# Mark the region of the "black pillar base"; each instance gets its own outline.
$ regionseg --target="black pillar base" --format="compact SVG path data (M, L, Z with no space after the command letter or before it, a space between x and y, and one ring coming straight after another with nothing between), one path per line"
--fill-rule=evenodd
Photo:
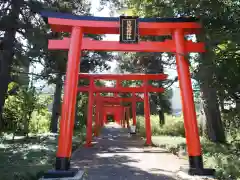
M80 169L71 169L67 170L51 170L45 173L43 176L44 179L59 178L71 178L75 177L79 170Z
M215 174L215 169L205 168L199 169L195 168L191 168L188 170L188 174L191 175L206 176L214 176Z
M181 167L180 170L180 171L185 173L186 174L190 175L191 176L209 176L214 177L215 175L215 171L214 169L204 168L200 169L194 168Z
M66 171L70 169L70 158L68 157L56 157L56 160L55 169L61 171Z
M215 170L213 169L207 169L203 167L203 161L202 156L189 156L189 169L187 170L189 175L207 176L213 176L215 174ZM186 169L181 169L184 171L186 171Z

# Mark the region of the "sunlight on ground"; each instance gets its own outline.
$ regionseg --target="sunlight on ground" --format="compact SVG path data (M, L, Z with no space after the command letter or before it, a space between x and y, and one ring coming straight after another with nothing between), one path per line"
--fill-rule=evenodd
M56 138L51 136L50 138L42 137L45 138L43 141L39 142L39 138L36 137L27 139L17 135L14 141L8 138L4 138L0 145L0 168L1 170L0 175L0 179L5 179L9 180L18 179L25 179L25 174L29 173L33 175L40 171L45 171L51 168L53 162L55 158L56 144Z
M111 153L105 153L107 152L103 153L96 153L97 157L114 157L115 155Z
M113 122L111 122L107 124L104 126L109 128L110 127L119 129L122 128L121 125L117 124Z
M17 180L24 179L22 180L28 179L29 174L36 177L36 173L46 171L52 169L55 159L57 143L57 138L55 134L47 133L40 136L29 137L28 139L24 138L21 136L17 136L13 142L11 135L7 135L1 138L0 149L0 180ZM79 133L75 132L75 136L73 138L73 149L77 147L83 141L84 133Z

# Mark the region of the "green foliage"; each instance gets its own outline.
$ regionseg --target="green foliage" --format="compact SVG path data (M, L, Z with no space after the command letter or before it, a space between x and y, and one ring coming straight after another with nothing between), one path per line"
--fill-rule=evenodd
M240 143L233 143L230 145L225 145L215 144L209 141L204 139L202 142L202 146L204 157L206 160L206 166L214 168L216 168L219 179L236 179L240 178L240 171L239 173L240 164L238 160L240 153L239 149L240 145Z
M77 104L76 119L75 128L77 129L85 127L87 122L87 117L88 101L88 94L84 93L79 93L77 97Z
M29 130L30 128L30 133L34 133L34 134L38 133L42 133L50 131L49 130L49 122L51 114L50 114L46 108L42 109L41 113L37 112L39 111L33 111L31 121L30 119Z
M30 136L26 141L26 137L17 136L13 142L10 136L0 137L3 139L0 143L0 179L15 180L38 180L43 174L45 172L52 168L55 162L56 153L57 145L57 140L58 140L57 136L47 134L47 135L42 134L38 134L38 136ZM72 151L75 151L83 142L85 135L85 131L78 131L74 133L73 140L73 144Z
M240 116L239 111L237 114L235 111L231 111L227 113L224 113L223 116L223 121L226 133L228 134L228 140L231 144L234 143L240 142L240 134L239 130L240 126Z
M23 133L24 135L28 135L28 133L46 132L48 128L49 124L49 117L50 115L47 108L50 102L50 97L45 97L38 94L33 86L32 86L28 88L26 87L20 87L18 91L17 91L15 95L9 95L7 99L5 104L3 116L4 124L4 129L8 131L10 131L14 133ZM15 83L10 83L10 88L13 84Z
M219 180L234 179L240 178L240 164L238 160L240 155L240 142L239 123L235 123L240 121L238 121L239 116L234 113L229 113L228 115L224 115L225 128L227 129L228 138L228 144L218 144L211 142L204 137L201 137L202 150L203 154L204 162L205 167L208 167L216 169L216 175ZM186 141L184 137L184 133L183 122L182 117L175 117L167 116L166 123L163 127L159 127L157 117L151 115L151 122L152 132L154 136L152 138L153 143L158 146L166 149L182 158L187 159L186 148ZM144 118L140 116L141 117L137 117L137 128L141 135L145 136ZM181 155L182 151L184 151L184 155Z
M76 110L75 123L75 129L81 129L85 127L87 122L87 118L88 100L88 93L86 93L80 92L82 93L78 93L77 98ZM79 86L87 86L89 85L89 81L85 79L83 79L79 81ZM104 81L98 80L96 80L95 83L96 86L100 87L104 86ZM102 93L102 95L107 95L104 93Z
M163 135L176 136L180 136L184 137L185 135L183 122L183 118L181 117L175 117L168 115L166 117L166 122L163 126L159 126L159 121L158 116L154 115L152 115L151 118L151 122L152 134L155 135ZM138 116L137 119L137 128L139 131L141 135L145 135L145 121L144 117L140 116Z
M10 33L10 35L5 35L8 33L1 33L1 37L4 41L12 43L8 48L4 50L2 58L4 60L0 60L0 77L3 88L0 89L0 114L2 114L2 104L4 104L4 100L8 83L10 73L12 80L20 85L29 85L29 73L30 65L35 65L36 63L43 66L42 72L37 74L31 73L33 81L41 79L47 80L49 84L56 83L56 74L66 74L67 51L61 51L49 52L47 43L48 39L59 39L70 35L67 33L54 33L50 31L49 26L43 20L39 13L44 10L82 15L90 15L91 3L87 0L80 0L68 1L64 0L44 1L28 1L20 0L14 1L10 0L2 1L0 7L1 11L0 16L0 20L1 32L5 31ZM108 67L105 60L110 58L112 54L105 52L88 52L86 51L82 53L81 64L81 72L85 72L94 71L97 66L100 70L109 68ZM89 37L100 40L103 36L97 35L85 34ZM0 128L2 123L0 118ZM12 58L7 56L12 55ZM5 74L1 75L3 71ZM7 71L11 69L11 72Z

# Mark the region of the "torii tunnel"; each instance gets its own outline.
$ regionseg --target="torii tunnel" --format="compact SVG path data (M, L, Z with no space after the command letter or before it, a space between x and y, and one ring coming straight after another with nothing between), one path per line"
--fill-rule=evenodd
M94 93L98 93L98 98L96 98L97 101L101 101L96 103L97 113L102 110L98 110L101 106L103 100L107 102L118 103L128 100L132 100L133 109L132 107L134 117L136 112L136 101L141 100L142 102L142 98L136 98L135 93L144 93L144 107L146 135L146 145L152 145L151 136L150 110L149 105L149 97L148 92L163 92L165 88L160 88L154 87L148 84L148 80L165 80L168 76L164 74L123 74L119 75L115 74L116 75L100 74L79 74L79 79L89 79L89 86L82 87L78 87L78 91L83 92L88 92L89 94L88 105L87 138L86 142L86 146L91 146L92 138L92 120L94 100ZM116 87L97 87L93 81L100 79L109 80L116 80ZM123 87L121 82L125 80L140 80L143 82L141 87ZM118 97L116 93L134 93L132 97L133 98L129 99ZM100 92L111 92L115 93L115 97L105 97L100 98L99 95ZM98 120L99 115L96 115L97 119L96 120L96 125L98 125L99 119ZM102 117L106 123L106 113ZM136 124L136 117L133 118L134 124ZM127 117L129 117L129 109L127 112ZM128 126L129 128L129 118L127 118ZM121 108L117 110L122 111ZM110 111L110 107L107 110ZM105 106L105 112L106 108ZM120 119L120 113L119 116ZM122 124L125 125L125 123Z
M118 34L121 32L120 23L120 17L102 17L82 16L53 12L42 12L41 14L48 22L53 32L61 32L70 33L70 37L66 37L60 40L49 40L48 50L64 50L68 51L68 58L63 100L60 124L59 140L56 161L56 171L70 171L70 163L75 112L76 97L78 89L78 84L80 68L80 59L82 50L97 51L114 51L137 52L170 52L175 54L177 70L181 94L187 148L189 159L189 174L202 175L212 174L214 170L204 169L196 115L194 103L193 94L188 61L186 58L188 53L194 52L203 53L205 50L203 42L193 42L185 39L185 35L190 35L199 33L202 27L198 22L198 18L138 18L138 36L170 36L172 38L161 42L141 41L135 43L127 44L115 41L104 41L94 40L84 37L84 34ZM91 91L98 92L118 92L120 91L97 87ZM124 87L121 92L132 92L130 87ZM153 87L148 87L148 92L155 92L158 90ZM142 87L136 91L147 93ZM146 107L149 104L144 103ZM144 98L147 103L148 99Z
M101 97L97 95L96 98L97 96L95 103L95 119L94 134L95 136L99 136L99 131L102 126L108 122L107 117L108 115L112 115L114 118L115 122L125 128L127 122L127 127L129 128L130 111L130 107L128 105L127 107L122 105L121 103L124 102L132 102L132 110L133 126L136 126L136 107L134 110L134 104L138 101L135 101L131 98L123 98L117 97L119 98L113 97L106 97L98 98ZM91 130L88 125L88 132L86 141L86 145L87 147L91 146L92 135L90 134ZM88 122L92 120L92 116L88 117ZM135 131L131 133L135 134ZM140 100L143 101L143 99ZM89 125L91 125L90 122Z
M143 102L145 98L136 97L135 92L134 94L133 92L131 97L116 97L118 96L111 97L107 96L103 97L99 96L99 93L95 96L97 100L95 102L96 106L95 115L95 136L98 136L99 125L107 122L107 111L106 113L104 108L102 110L103 104L107 104L108 111L112 112L108 114L114 115L114 119L116 123L121 124L124 128L126 121L129 128L130 108L130 107L123 106L122 102L123 103L131 103L132 107L131 106L132 112L132 125L136 127L136 103L139 102ZM131 132L129 133L135 134L135 132ZM104 112L101 115L100 112Z

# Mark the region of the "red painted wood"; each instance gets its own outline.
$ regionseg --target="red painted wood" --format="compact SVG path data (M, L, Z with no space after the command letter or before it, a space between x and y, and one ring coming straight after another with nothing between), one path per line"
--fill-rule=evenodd
M126 114L126 118L127 128L131 127L130 126L130 121L129 123L130 119L130 107L127 107L126 111L127 109Z
M89 86L90 90L89 91L88 102L88 106L87 123L87 129L86 138L86 142L85 146L88 147L90 147L92 144L92 120L93 112L94 96L93 91L94 85L94 81L91 77L90 79L90 83Z
M116 85L114 86L118 88L121 87L121 81L120 80L116 80ZM114 97L118 97L118 93L114 93Z
M103 124L103 104L100 100L99 103L99 115L100 125L102 128Z
M114 92L112 93L117 92L123 92L127 93L127 92L131 93L135 92L136 93L144 93L144 89L141 87L123 87L119 88L109 87L95 87L93 90L93 92ZM164 88L158 88L150 86L147 87L149 93L150 92L164 92ZM79 87L78 90L78 92L87 92L91 89L88 87Z
M126 107L124 107L123 116L123 122L122 127L125 128L126 128Z
M96 109L95 118L95 122L94 133L96 137L99 136L100 122L100 102L98 101L96 101ZM95 99L96 99L100 98L100 94L98 93L96 93L96 95Z
M121 118L121 112L122 106L108 106L104 105L102 108L103 113L105 117L104 118L105 125L107 122L107 115L113 115L114 117L115 122L119 124L121 124L120 120Z
M72 27L76 26L79 27L83 27L84 33L89 34L119 34L119 29L120 25L119 22L110 22L98 21L76 20L67 19L53 18L48 18L48 22L50 25L52 30L56 32L71 32L72 28ZM185 32L185 34L194 34L199 33L199 29L202 28L200 24L196 22L181 22L177 23L177 22L173 23L169 22L170 23L162 22L140 22L139 25L139 33L141 36L152 35L171 35L174 29L183 29Z
M81 47L82 50L99 51L115 51L136 52L176 52L175 44L173 40L167 40L163 42L159 42L143 41L139 42L139 44L122 44L117 41L104 41L92 40L89 38L84 38L83 43ZM55 50L68 50L69 48L69 42L70 42L68 38L64 38L63 40L49 40L49 42L48 49ZM185 41L185 52L204 52L205 50L204 43L195 43L191 41Z
M94 74L80 73L79 76L79 78L89 78L91 77L96 80L96 79L109 80L117 80L121 81L126 80L145 80L143 79L152 80L163 80L167 79L168 75L164 74L140 74L136 73L130 74ZM120 87L120 83L118 86Z
M103 102L132 102L133 100L137 102L139 102L143 101L143 98L137 97L134 99L131 97L127 98L129 97L98 97L100 98L95 98L95 101L98 101L99 100Z
M81 56L81 52L79 48L77 47L81 46L82 40L83 32L81 28L73 28L71 37L71 41L70 50L68 56L67 68L66 77L64 88L64 94L62 106L61 116L60 127L60 131L58 143L57 157L62 158L69 158L71 157L72 145L72 141L73 131L75 116L76 98L77 94L77 87L80 58ZM67 170L65 169L60 169L63 170Z
M132 93L132 100L133 98L132 103L132 113L133 125L136 126L136 121L137 123L136 118L136 108L137 110L136 103L138 98L137 98L135 93Z
M198 130L197 120L196 115L194 103L193 93L190 75L189 66L189 65L185 57L177 54L176 57L177 70L178 74L181 93L182 102L184 119L185 132L188 149L188 155L191 156L201 156L201 148ZM176 41L176 45L177 51L180 54L184 54L184 39L183 30L176 30L174 34L174 37Z
M123 128L124 124L123 126L124 122L124 116L125 118L124 114L125 116L124 112L125 114L124 106L120 106L122 107L121 110L121 125Z

